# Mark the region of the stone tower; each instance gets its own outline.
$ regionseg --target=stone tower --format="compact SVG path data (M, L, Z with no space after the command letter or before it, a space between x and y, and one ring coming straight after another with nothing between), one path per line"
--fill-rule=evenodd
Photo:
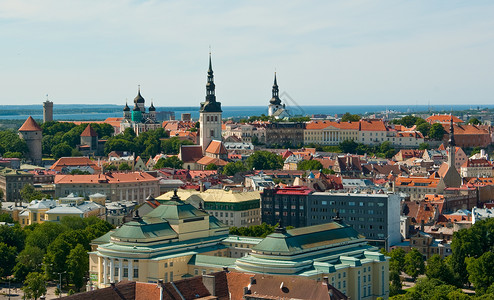
M211 52L209 55L209 66L207 79L205 103L201 101L199 123L200 121L200 144L204 152L212 140L217 140L221 141L222 119L221 103L216 101L214 79L211 60Z
M272 89L272 98L270 99L270 103L268 107L268 116L273 116L274 113L280 109L285 107L281 104L281 100L279 97L279 88L277 84L277 80L276 73L275 71L274 82Z
M33 164L37 165L41 165L42 159L42 130L33 118L30 115L24 123L19 129L19 137L26 141L29 153L27 154L28 158L32 161Z
M52 102L47 99L44 103L43 101L43 123L53 121L53 102Z
M88 124L84 131L81 133L80 138L80 144L82 145L89 146L90 151L91 150L97 150L98 146L98 136L95 130Z

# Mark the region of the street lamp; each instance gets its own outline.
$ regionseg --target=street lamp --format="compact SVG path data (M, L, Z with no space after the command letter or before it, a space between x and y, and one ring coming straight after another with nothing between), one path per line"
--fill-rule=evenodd
M54 272L54 274L58 274L59 276L59 298L61 298L62 290L61 279L62 281L62 274L64 274L68 272L66 271L62 272Z
M8 293L8 299L10 300L11 298L11 280L14 279L14 275L9 275L11 276L7 276L8 282L9 282Z

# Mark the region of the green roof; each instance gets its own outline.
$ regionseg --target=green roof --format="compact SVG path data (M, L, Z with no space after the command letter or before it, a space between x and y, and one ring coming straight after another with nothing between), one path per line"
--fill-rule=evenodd
M215 267L219 266L221 267L226 266L226 267L230 266L234 266L236 261L236 258L223 257L216 256L202 255L198 254L196 255L195 255L190 259L188 263L189 265L204 266L211 266L211 267L215 266Z
M205 212L196 208L192 205L184 202L178 197L176 189L174 194L169 201L165 201L159 206L149 213L143 217L143 219L154 218L170 221L174 222L182 219L189 219L208 216L209 215Z
M364 237L351 227L345 224L336 222L332 222L324 224L287 230L286 232L280 230L267 236L266 238L253 248L253 250L261 252L272 252L285 253L287 254L307 250L314 248L326 247L330 245L347 241L362 239Z
M110 238L114 231L115 230L111 230L103 235L91 241L91 243L96 244L105 244L110 242Z
M141 220L137 221L133 220L135 221L128 222L124 224L111 235L114 239L115 238L122 240L136 241L140 240L160 238L172 238L177 236L177 234L171 227L168 222L152 223L147 223L146 220Z

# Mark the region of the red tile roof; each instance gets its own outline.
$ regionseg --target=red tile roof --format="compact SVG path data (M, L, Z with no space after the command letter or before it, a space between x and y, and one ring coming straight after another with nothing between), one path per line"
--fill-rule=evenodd
M84 131L81 134L81 136L86 137L96 137L97 135L97 134L94 130L90 125L91 124L88 124Z
M42 130L38 124L36 122L30 115L27 119L19 129L18 131L42 131Z
M180 154L179 156L184 163L196 162L203 157L202 148L200 145L182 145L180 149Z
M433 187L435 188L439 182L439 179L434 178L414 177L404 177L400 176L396 178L395 182L395 186L407 186L414 187L412 186L429 187Z
M214 164L218 166L224 166L229 162L227 162L224 160L207 156L203 156L202 158L197 161L197 164L205 165L206 166L210 164Z
M387 127L386 126L382 120L361 120L360 123L360 130L363 131L387 131Z
M158 181L158 179L151 175L147 173L143 172L132 172L128 173L110 173L104 174L82 175L55 175L55 184L89 183L112 184L124 183L128 183L149 182Z
M96 171L102 170L101 169L97 164L96 162L92 160L87 157L63 157L59 159L49 168L56 171L61 172L63 167L72 167L89 166Z
M221 154L227 154L227 151L224 145L221 141L216 140L212 140L208 146L205 152L218 155Z
M432 124L433 123L445 123L450 124L451 120L451 118L453 119L453 123L464 123L462 120L457 117L449 115L432 115L426 119L427 122Z

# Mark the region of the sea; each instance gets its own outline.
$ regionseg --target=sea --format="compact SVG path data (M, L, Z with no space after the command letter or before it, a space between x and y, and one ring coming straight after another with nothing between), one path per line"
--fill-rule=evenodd
M421 105L348 105L302 106L286 106L291 116L331 115L344 114L346 112L363 115L367 114L388 112L396 114L405 114L425 112L443 112L473 110L480 110L488 108L494 108L494 105L473 105L437 105L433 106ZM123 107L119 105L107 105L103 104L99 105L70 104L54 104L54 120L103 120L109 117L121 117ZM8 120L25 119L30 116L36 119L42 119L42 105L0 105L0 119ZM258 116L262 114L267 114L267 106L222 106L223 118L243 118L251 116ZM156 107L158 111L174 111L177 120L182 113L190 113L193 119L198 119L199 115L199 107L195 106L190 107Z

